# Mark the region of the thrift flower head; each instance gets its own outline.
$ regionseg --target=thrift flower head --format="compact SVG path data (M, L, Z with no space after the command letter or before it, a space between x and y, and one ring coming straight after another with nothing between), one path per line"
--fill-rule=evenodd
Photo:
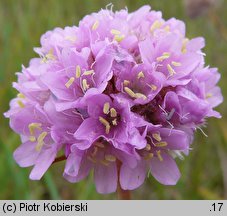
M66 161L63 177L71 182L77 182L82 180L94 169L94 182L99 193L110 193L116 191L118 179L121 187L126 190L132 190L142 185L149 172L156 180L165 185L175 185L180 177L180 172L175 161L188 155L195 130L202 127L208 117L221 118L220 114L213 109L223 101L220 88L216 86L220 76L216 68L205 67L203 51L204 39L200 37L191 39L186 37L184 22L173 18L164 21L161 12L151 11L149 6L144 6L131 14L126 10L114 11L107 9L84 17L78 26L67 27L63 29L57 28L44 34L41 38L41 48L34 48L39 57L31 59L28 67L22 67L22 72L17 73L19 80L12 85L20 93L10 102L10 110L4 114L10 119L10 127L21 136L21 144L14 153L15 160L22 167L34 166L29 177L35 181L41 178L54 161L58 160L58 153L63 150Z

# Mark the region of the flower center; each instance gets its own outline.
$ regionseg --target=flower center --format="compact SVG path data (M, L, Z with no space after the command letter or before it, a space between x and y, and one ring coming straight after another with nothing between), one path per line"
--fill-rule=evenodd
M111 127L113 127L117 126L120 121L120 116L117 112L115 108L110 108L110 106L109 102L106 102L103 107L103 113L105 114L104 118L103 116L99 116L99 121L105 126L105 130L106 134L109 134Z

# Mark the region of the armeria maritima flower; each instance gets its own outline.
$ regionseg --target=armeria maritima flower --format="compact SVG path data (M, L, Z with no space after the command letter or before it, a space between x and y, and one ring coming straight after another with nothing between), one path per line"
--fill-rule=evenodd
M18 73L18 82L12 84L19 92L16 98L11 101L10 110L4 115L10 119L10 127L21 136L22 143L14 153L14 157L18 164L23 167L34 166L29 177L34 180L40 179L57 157L58 151L63 150L66 162L63 176L70 182L77 182L82 180L93 170L97 191L101 193L108 193L116 191L118 179L121 187L126 190L132 190L143 184L148 172L161 183L167 185L175 185L180 178L180 174L175 159L188 155L195 130L203 125L208 117L221 117L219 113L212 109L223 101L220 88L216 86L220 76L216 68L205 67L204 54L201 50L204 46L204 39L200 37L188 39L185 34L185 25L182 21L172 18L166 21L161 16L161 12L151 11L149 6L145 6L130 14L126 9L115 12L107 9L84 17L78 26L67 27L63 29L57 28L44 34L41 38L41 47L34 49L40 56L31 60L28 67L23 67L22 72Z

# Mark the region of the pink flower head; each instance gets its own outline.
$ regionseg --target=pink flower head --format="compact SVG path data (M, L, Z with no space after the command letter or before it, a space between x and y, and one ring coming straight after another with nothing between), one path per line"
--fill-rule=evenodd
M77 182L89 175L90 171L94 169L94 179L98 193L110 193L116 191L118 181L122 189L132 190L142 185L149 172L156 180L165 185L175 185L181 176L175 160L188 155L195 130L204 125L208 117L221 118L220 114L213 109L223 101L220 88L216 85L221 76L216 69L205 66L204 55L201 49L206 45L201 37L190 39L186 37L184 22L173 18L166 21L161 17L161 12L151 11L149 6L144 6L130 14L126 9L115 12L107 9L85 16L80 22L78 27L57 28L44 34L41 38L41 47L34 49L40 56L31 60L27 68L23 67L22 72L18 73L18 81L12 85L20 92L11 102L9 111L4 114L10 119L10 125L13 130L20 135L22 143L14 153L15 160L22 167L34 166L30 175L30 179L40 179L55 160L59 151L63 150L66 161L64 176L69 182Z

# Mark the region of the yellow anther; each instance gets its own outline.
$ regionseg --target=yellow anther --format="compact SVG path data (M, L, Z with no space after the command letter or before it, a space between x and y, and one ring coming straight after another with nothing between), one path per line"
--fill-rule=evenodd
M105 160L100 160L100 163L105 166L108 166L109 164L109 162Z
M181 66L181 63L180 62L172 61L171 63L172 65L177 67Z
M146 151L150 151L151 149L151 148L150 144L147 144L145 148Z
M30 136L29 139L31 142L35 142L36 141L36 137L34 136Z
M42 130L41 126L43 125L40 123L30 123L28 126L30 134L33 136L35 132L35 130Z
M187 45L187 44L189 40L188 38L184 38L182 44L182 48L181 49L182 53L186 53L187 51L187 47L186 49Z
M92 157L93 157L97 154L98 150L97 146L96 148L95 146L94 149L92 153L91 152Z
M66 36L65 39L69 41L74 42L77 40L76 36Z
M44 141L45 137L47 136L47 132L42 132L39 136L37 140L37 144L35 148L37 150L35 151L40 151L44 144L45 144Z
M111 31L111 34L116 35L118 35L122 33L120 31L115 29L111 29L110 33Z
M155 146L158 147L164 147L168 145L168 143L164 141L156 143L155 142Z
M157 91L157 86L153 84L150 85L151 90L155 91L156 89Z
M109 113L110 105L108 102L106 102L103 107L103 112L104 114L108 114Z
M171 77L172 76L177 73L175 71L173 68L172 68L170 64L167 64L167 68Z
M124 87L124 91L130 96L134 98L136 97L135 93L129 88L128 87Z
M137 99L140 98L144 100L148 99L147 98L144 94L140 93L135 93L135 96Z
M20 100L17 100L17 102L20 108L24 108L25 107L24 103Z
M117 112L115 108L111 108L110 111L110 116L114 118L117 117Z
M164 52L162 55L162 56L156 58L156 59L158 62L162 62L164 60L169 58L171 54L168 52Z
M89 87L88 83L87 85L87 81L88 80L84 79L82 81L82 87L85 92Z
M89 70L87 71L86 71L82 74L85 75L90 75L94 74L94 70Z
M100 115L99 120L103 125L104 125L106 130L105 129L106 134L109 134L110 130L110 125L108 121L102 117Z
M19 93L18 92L17 97L20 98L24 99L25 97L25 95L21 93Z
M96 142L95 145L96 146L100 148L105 148L105 145L104 144L100 142Z
M53 53L53 49L50 49L48 53L47 53L45 57L46 57L47 60L55 60L56 57L55 56Z
M79 78L81 75L81 69L79 65L77 65L76 68L76 78Z
M158 29L162 26L162 22L158 20L157 20L151 25L150 30L151 34L152 33L157 29Z
M87 159L94 163L98 162L93 158L90 156L88 156Z
M72 85L75 80L74 76L73 78L72 76L65 84L66 88L68 88Z
M109 134L110 130L110 128L111 128L109 124L105 126L105 133L108 134Z
M146 160L152 159L154 155L153 153L150 153L146 154L147 155L143 158Z
M112 122L112 123L115 127L117 124L117 119L114 119Z
M145 77L143 72L141 71L140 71L137 76L138 79L143 78Z
M171 31L170 30L170 26L168 25L164 27L163 30L165 30L167 32Z
M115 162L116 161L116 157L112 155L108 154L106 155L105 156L105 160L111 162Z
M92 26L92 30L96 30L97 29L99 25L99 21L97 19Z
M212 93L207 93L206 95L206 99L211 98L213 96Z
M163 52L163 55L166 56L170 56L172 54L169 52Z
M123 83L126 87L130 82L129 80L124 80Z
M153 133L152 136L156 141L160 142L161 141L161 137L159 133Z
M163 159L161 155L161 150L158 150L156 151L158 159L159 159L162 163Z
M120 42L126 37L123 35L115 35L114 38L115 41Z

